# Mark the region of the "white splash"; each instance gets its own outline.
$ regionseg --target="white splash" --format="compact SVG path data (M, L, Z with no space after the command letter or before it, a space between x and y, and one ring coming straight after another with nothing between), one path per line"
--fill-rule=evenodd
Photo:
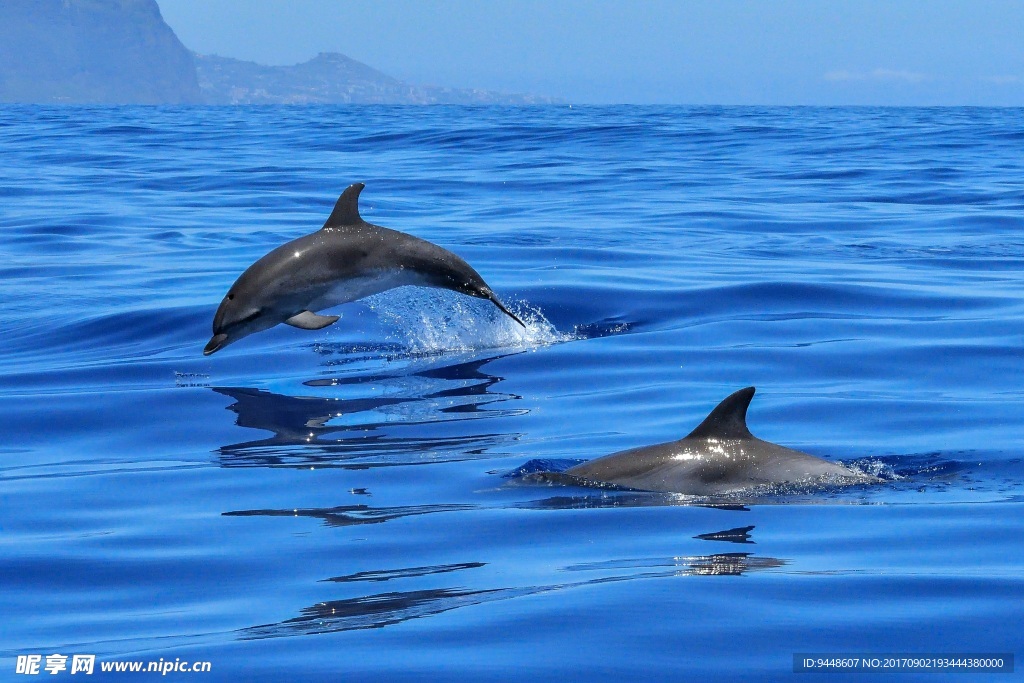
M388 340L399 342L415 354L431 354L447 352L466 352L487 349L507 349L524 350L537 348L576 339L575 335L560 332L547 320L539 309L522 302L506 301L506 305L526 324L522 327L495 307L491 302L432 288L414 287L401 287L380 295L368 297L364 301L387 329Z

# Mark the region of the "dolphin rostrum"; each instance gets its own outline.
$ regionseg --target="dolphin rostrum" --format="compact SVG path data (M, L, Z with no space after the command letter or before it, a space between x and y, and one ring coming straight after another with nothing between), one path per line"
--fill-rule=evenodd
M358 197L365 185L356 182L343 192L322 229L277 247L247 268L231 287L220 304L213 321L213 335L203 351L206 356L241 338L283 323L306 330L318 330L336 322L340 317L318 315L316 311L349 302L404 285L417 285L447 289L491 301L499 309L525 328L524 323L505 307L478 273L464 260L446 249L414 236L365 222L358 212Z
M843 485L877 483L881 479L814 456L758 439L751 434L746 425L746 411L755 392L755 387L746 387L725 398L697 428L682 440L618 452L573 467L563 472L572 480L610 484L632 489L699 495L716 495L772 484L814 484Z

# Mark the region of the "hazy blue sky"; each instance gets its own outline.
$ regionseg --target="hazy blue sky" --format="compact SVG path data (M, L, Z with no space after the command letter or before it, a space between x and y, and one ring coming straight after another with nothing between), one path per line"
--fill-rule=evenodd
M196 51L274 64L303 62L321 51L339 51L393 76L419 84L483 88L560 96L571 102L774 104L945 104L1024 105L1024 1L1015 0L375 0L158 0L164 17L185 44Z

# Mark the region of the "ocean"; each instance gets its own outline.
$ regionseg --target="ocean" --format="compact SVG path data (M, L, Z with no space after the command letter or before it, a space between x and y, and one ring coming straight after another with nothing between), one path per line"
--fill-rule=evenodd
M605 681L868 680L835 671L831 658L1019 656L1024 615L1024 110L976 108L534 107L52 107L0 106L0 680L24 680L34 661L42 676L70 676L75 657L92 656L96 680L137 678L108 668L155 661L171 681ZM428 239L464 257L529 325L523 330L486 302L439 290L404 287L334 309L341 321L316 333L279 325L204 358L214 311L235 277L268 250L321 227L343 188L361 181L364 219ZM882 476L879 485L769 493L727 501L548 484L509 473L552 468L685 436L725 396L746 385L758 387L747 420L754 435ZM877 669L905 681L942 679L918 669Z

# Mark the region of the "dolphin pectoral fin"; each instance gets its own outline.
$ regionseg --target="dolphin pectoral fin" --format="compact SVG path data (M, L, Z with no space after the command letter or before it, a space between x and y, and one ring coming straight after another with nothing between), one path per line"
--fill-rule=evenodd
M338 321L341 316L322 316L307 310L299 313L284 321L287 324L297 328L308 330L318 330L326 327Z
M502 302L493 293L488 290L487 294L488 294L487 298L500 310L507 315L524 328L527 327L523 321L504 306Z

